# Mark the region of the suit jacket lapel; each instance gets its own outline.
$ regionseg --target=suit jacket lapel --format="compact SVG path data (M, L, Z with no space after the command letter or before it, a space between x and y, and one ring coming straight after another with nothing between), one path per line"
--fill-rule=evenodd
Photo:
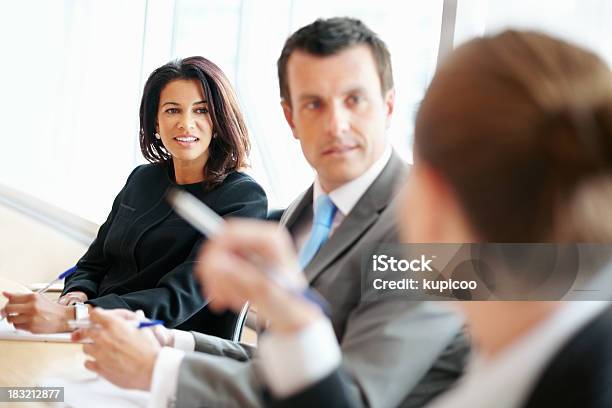
M313 188L312 184L302 195L295 200L293 202L285 211L281 217L280 224L285 226L290 232L302 216L305 216L304 212L308 211L312 214ZM293 237L295 241L295 237Z
M359 208L355 208L342 223L327 242L321 247L319 251L306 267L304 271L308 281L310 283L320 274L324 271L326 267L338 258L343 252L349 248L375 223L379 216L375 208L371 204L373 203L368 203Z
M310 283L332 263L355 243L358 239L362 237L377 220L382 212L394 196L406 173L407 167L394 152L391 158L381 173L363 195L352 210L346 217L331 237L321 248L305 269L304 273ZM312 188L310 193L310 204L312 204Z

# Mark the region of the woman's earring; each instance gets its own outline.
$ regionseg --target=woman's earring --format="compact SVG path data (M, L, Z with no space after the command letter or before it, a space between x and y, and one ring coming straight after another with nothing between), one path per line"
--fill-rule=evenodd
M160 134L156 132L155 135L154 133L156 139L160 140L161 138Z

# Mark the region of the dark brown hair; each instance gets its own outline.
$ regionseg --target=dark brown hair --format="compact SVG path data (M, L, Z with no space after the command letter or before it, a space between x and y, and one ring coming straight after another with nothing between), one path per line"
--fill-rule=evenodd
M563 240L580 240L595 236L608 240L612 239L610 223L612 160L612 80L608 66L596 55L579 47L540 33L507 31L492 37L475 39L458 48L440 68L429 87L417 116L415 132L415 152L418 160L422 160L436 170L453 190L475 233L484 242L547 242ZM607 222L606 234L589 234ZM594 211L604 210L594 218Z
M142 154L151 163L169 162L173 159L160 141L154 137L161 91L169 82L179 79L196 79L201 83L211 118L213 133L217 136L212 138L208 149L209 155L203 171L205 189L211 189L222 182L229 173L247 165L247 159L250 149L250 145L247 128L234 91L228 79L219 67L207 59L200 56L195 56L172 61L155 70L149 77L145 85L140 106L140 143Z
M277 63L280 95L283 100L290 104L290 93L287 76L287 63L292 53L297 49L316 56L328 56L336 54L350 47L365 44L370 48L376 64L383 96L393 87L393 79L390 54L385 43L360 20L346 17L337 17L328 19L318 19L314 22L299 29L287 39Z

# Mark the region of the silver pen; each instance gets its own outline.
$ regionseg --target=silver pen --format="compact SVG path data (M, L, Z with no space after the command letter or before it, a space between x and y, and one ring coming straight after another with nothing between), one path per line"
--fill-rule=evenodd
M212 239L219 234L226 222L219 215L191 194L181 190L173 189L168 192L167 197L168 200L177 213L203 234ZM323 298L316 292L309 287L302 288L298 286L281 274L276 272L271 268L264 268L266 275L279 286L288 291L316 305L329 317L329 307ZM262 265L261 260L250 257L249 259L258 265Z

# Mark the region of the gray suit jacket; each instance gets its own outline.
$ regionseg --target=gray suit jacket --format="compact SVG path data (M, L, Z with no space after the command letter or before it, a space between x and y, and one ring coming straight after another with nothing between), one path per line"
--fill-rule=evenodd
M468 347L462 333L462 322L458 317L431 304L403 300L372 302L361 302L361 252L370 244L384 242L397 242L397 192L404 180L409 168L394 154L384 169L329 239L311 261L304 271L311 286L319 292L329 303L333 327L342 351L343 391L355 402L355 406L390 407L399 406L421 406L451 384L462 372ZM194 333L197 353L188 353L181 363L177 388L176 407L251 407L263 405L264 385L260 382L258 358L251 348L215 337ZM281 221L291 232L306 217L312 217L312 186L286 210Z

